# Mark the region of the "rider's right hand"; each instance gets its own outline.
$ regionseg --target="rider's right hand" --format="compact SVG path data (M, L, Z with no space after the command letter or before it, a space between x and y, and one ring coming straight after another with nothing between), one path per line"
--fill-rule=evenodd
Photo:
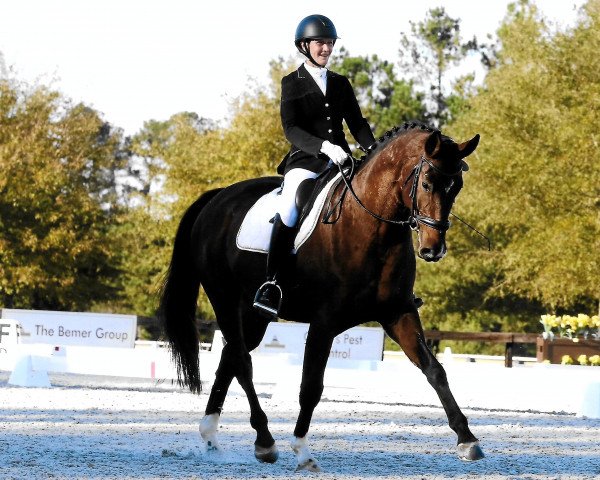
M333 144L326 140L323 143L320 151L329 157L335 164L340 165L345 161L349 154L339 146Z

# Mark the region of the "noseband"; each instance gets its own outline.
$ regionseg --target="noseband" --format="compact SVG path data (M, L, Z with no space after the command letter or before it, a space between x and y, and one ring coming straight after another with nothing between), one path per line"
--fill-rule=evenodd
M418 231L421 224L441 232L446 232L450 227L452 223L448 220L437 220L427 216L420 214L417 202L417 192L419 180L424 163L428 164L433 170L439 174L448 177L458 176L463 171L463 161L457 171L450 173L444 172L423 156L421 156L420 160L411 171L402 185L402 190L413 177L413 181L409 195L412 203L411 208L411 212L407 220L396 220L383 218L366 207L358 197L354 191L351 182L354 175L357 161L354 157L350 156L352 162L352 166L347 173L339 166L340 171L347 190L351 193L356 202L370 215L374 218L383 222L396 225L408 226L413 230Z

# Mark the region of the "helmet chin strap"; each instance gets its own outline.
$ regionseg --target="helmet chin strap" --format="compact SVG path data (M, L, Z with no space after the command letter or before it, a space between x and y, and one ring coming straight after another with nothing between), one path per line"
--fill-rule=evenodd
M312 64L313 65L319 68L324 68L316 62L311 55L308 47L309 41L304 41L300 43L300 47L298 49Z

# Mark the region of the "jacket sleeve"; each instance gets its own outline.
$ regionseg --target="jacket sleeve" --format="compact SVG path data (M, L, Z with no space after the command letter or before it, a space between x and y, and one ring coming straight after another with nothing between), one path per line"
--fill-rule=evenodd
M349 81L345 76L344 78L344 118L352 135L357 142L365 149L371 146L375 141L370 125L362 115L360 108L352 87Z
M299 125L302 114L301 108L302 102L302 96L295 89L292 80L288 77L282 78L282 89L280 110L282 125L285 137L293 145L305 152L318 157L323 141L323 139L309 133Z

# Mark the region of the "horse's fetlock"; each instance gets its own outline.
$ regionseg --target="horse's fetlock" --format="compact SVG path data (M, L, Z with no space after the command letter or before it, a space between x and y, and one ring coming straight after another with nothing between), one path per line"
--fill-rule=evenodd
M268 420L266 416L267 415L263 413L263 415L252 415L250 419L250 423L253 429L255 430L259 430L266 429L268 424Z

